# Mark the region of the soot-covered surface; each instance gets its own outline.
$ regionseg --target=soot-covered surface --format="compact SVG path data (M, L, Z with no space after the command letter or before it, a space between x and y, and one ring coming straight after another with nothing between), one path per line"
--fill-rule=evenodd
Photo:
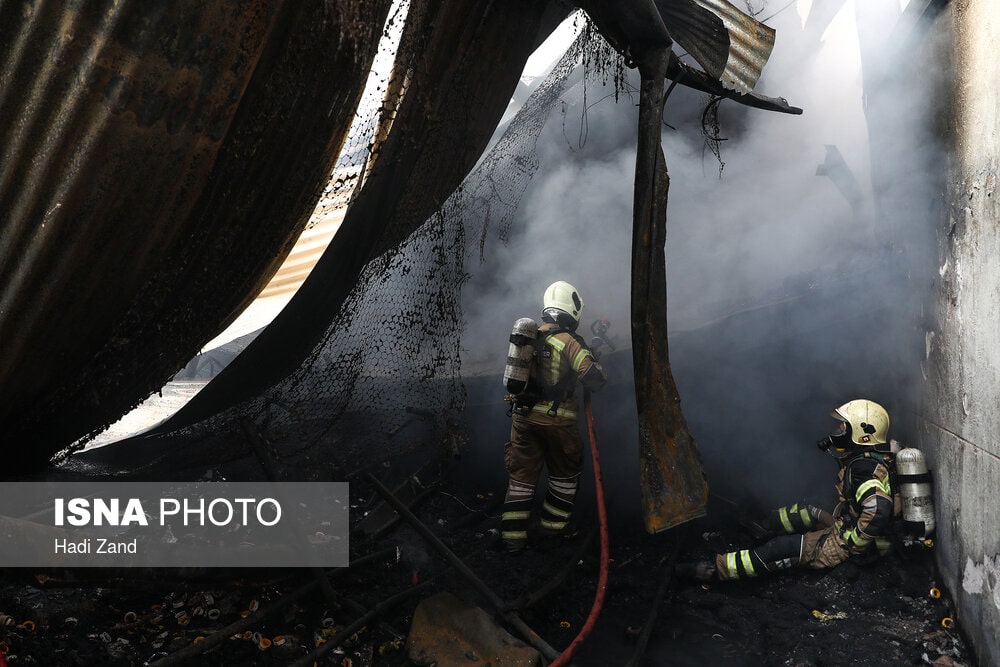
M417 602L443 589L490 611L489 602L406 522L380 523L377 495L361 481L352 486L353 520L369 518L352 537L352 560L396 546L375 560L337 571L331 578L336 598L328 601L316 587L302 592L315 579L310 571L5 571L0 589L0 611L11 619L0 631L9 664L66 665L141 665L225 633L226 637L204 653L177 663L188 665L285 665L299 662L332 665L410 665L405 642ZM608 591L597 626L574 658L575 665L837 665L974 664L974 654L961 637L960 624L945 630L941 620L954 616L947 591L937 600L929 594L936 584L931 551L920 547L864 569L842 567L829 573L803 572L761 580L704 586L667 580L642 659L636 663L643 628L653 609L675 551L679 560L705 558L718 549L748 544L750 539L727 513L727 505L713 501L708 516L654 537L632 528L640 522L612 517ZM512 556L497 548L501 489L457 490L466 486L445 475L445 484L416 494L415 514L501 598L514 606L524 621L558 651L571 644L592 607L599 570L599 541L592 521L582 518L576 538L545 543L535 540L528 551ZM383 601L411 589L414 593L352 631L349 626ZM349 637L342 646L317 658L307 657L320 642ZM566 579L537 601L527 599L563 574ZM502 664L471 656L466 665ZM261 638L272 642L262 650Z

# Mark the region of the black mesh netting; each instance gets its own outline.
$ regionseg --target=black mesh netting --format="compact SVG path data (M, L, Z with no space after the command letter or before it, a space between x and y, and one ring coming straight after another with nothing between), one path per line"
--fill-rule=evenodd
M421 459L459 453L467 436L461 415L466 399L461 363L463 321L460 298L467 266L483 259L487 238L494 234L505 243L519 203L538 166L535 145L549 115L559 103L571 74L580 67L586 83L607 84L611 72L616 86L622 85L622 60L588 24L520 108L457 191L415 233L368 264L320 342L295 372L257 397L168 436L188 467L211 466L248 456L242 425L249 421L266 436L279 467L314 479L410 454ZM365 181L361 175L386 118L369 115L357 119L311 224L339 215L355 188ZM398 94L390 77L368 94ZM380 108L391 114L393 106L386 103ZM489 369L498 376L503 368Z

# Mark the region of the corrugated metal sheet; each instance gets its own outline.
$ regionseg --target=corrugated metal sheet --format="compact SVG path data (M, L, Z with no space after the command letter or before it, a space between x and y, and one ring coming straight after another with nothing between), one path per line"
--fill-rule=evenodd
M321 341L368 263L416 231L457 188L481 155L505 110L527 60L539 40L550 33L568 12L554 3L555 12L546 12L546 5L535 0L512 0L502 3L470 3L463 0L413 0L403 33L395 68L412 73L404 98L400 101L391 127L373 154L372 166L328 249L286 307L238 358L161 428L165 431L185 427L256 395L295 371ZM426 313L423 325L434 320L435 313Z
M258 296L260 300L274 297L290 297L306 279L340 227L363 168L363 164L337 167L328 183L304 230L280 267Z
M0 3L0 418L7 440L20 442L15 456L30 464L127 411L177 371L263 287L307 222L349 127L387 14L389 1L189 0L163 3L138 0L53 1Z
M302 233L282 265L257 298L265 299L278 296L289 296L294 293L307 277L324 252L343 221L346 206L312 217L310 227Z
M683 48L713 77L719 80L727 87L746 95L754 88L774 46L775 31L737 8L725 0L656 0L657 7L672 38Z
M729 36L721 19L713 13L703 8L694 0L656 0L656 4L668 32L676 44L694 58L698 63L712 78L719 79L725 70L729 49Z
M775 37L775 31L737 8L725 0L695 0L701 5L721 18L729 34L729 51L725 69L720 79L724 85L745 94L749 93L755 85L773 49Z
M3 58L0 116L0 206L4 230L0 239L0 364L6 369L19 367L39 343L51 351L67 349L59 333L90 319L110 321L142 283L148 266L179 231L203 189L240 96L251 75L280 2L264 0L237 12L228 4L213 4L199 11L180 3L168 14L165 5L148 6L142 2L17 4L19 15L0 18L6 27L0 41L15 45ZM33 384L48 382L48 373L34 374L21 389L33 394ZM81 347L97 341L97 335L79 329ZM115 271L94 270L114 265Z

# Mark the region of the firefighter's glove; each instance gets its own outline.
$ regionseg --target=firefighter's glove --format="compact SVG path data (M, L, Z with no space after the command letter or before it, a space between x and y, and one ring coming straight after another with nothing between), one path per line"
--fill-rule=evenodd
M834 529L840 545L843 550L848 553L851 551L848 538L849 526L845 525L842 520L838 519L835 524Z
M855 527L856 523L856 517L855 517L849 513L842 513L838 518L838 519L844 527L846 531L846 529L850 529Z
M808 510L811 516L823 527L829 527L835 524L836 520L832 514L823 509L812 505L808 505Z
M599 348L604 344L604 340L599 337L593 337L590 343L590 348L591 354L595 361L599 361Z

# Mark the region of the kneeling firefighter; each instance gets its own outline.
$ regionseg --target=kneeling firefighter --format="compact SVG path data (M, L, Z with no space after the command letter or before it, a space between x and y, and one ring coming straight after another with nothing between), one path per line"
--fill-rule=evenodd
M543 294L542 325L535 330L534 320L523 318L515 323L504 381L510 395L512 421L510 439L505 446L505 465L509 477L501 525L501 539L507 551L520 551L527 545L528 525L534 500L535 489L544 464L548 475L548 486L543 505L540 524L543 533L559 534L565 531L570 519L583 463L583 445L577 422L578 403L574 395L577 381L589 390L598 390L606 383L606 374L586 342L576 333L584 304L577 290L567 282L557 281L550 285Z
M838 459L839 469L836 485L840 501L833 513L805 503L800 503L778 509L756 524L761 536L774 537L761 546L716 555L715 561L679 564L676 569L678 576L704 581L738 579L756 576L792 567L831 568L849 559L865 563L876 559L891 551L894 524L903 524L894 455L888 439L889 415L881 405L866 399L856 399L836 408L830 415L839 421L835 432L817 443L821 450L830 452ZM934 524L928 521L929 531Z

